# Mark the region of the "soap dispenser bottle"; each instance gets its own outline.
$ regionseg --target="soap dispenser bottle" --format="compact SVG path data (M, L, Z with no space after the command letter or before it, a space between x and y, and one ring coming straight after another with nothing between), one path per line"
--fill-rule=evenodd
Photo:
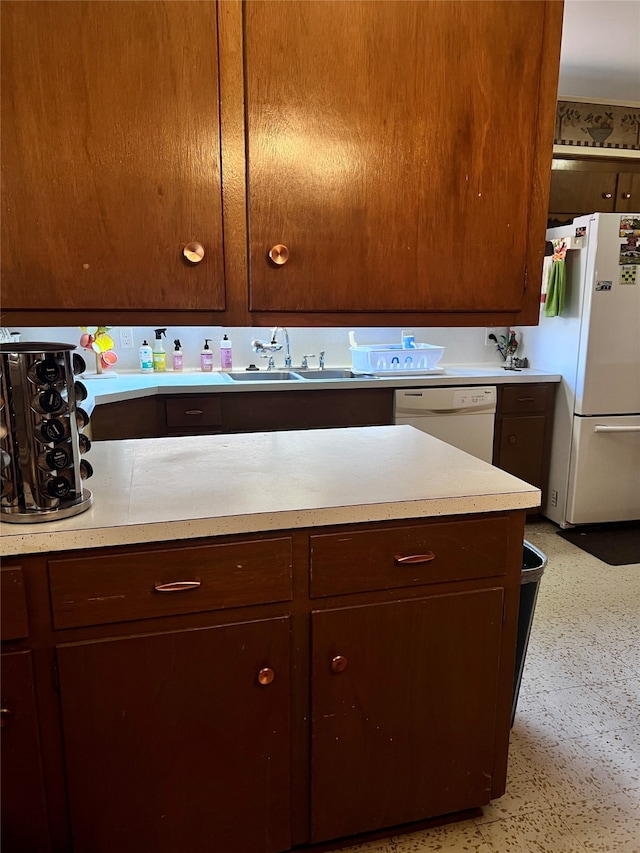
M232 344L228 337L229 336L225 333L220 343L220 365L222 370L227 370L232 369Z
M201 352L200 358L201 370L205 372L212 372L213 368L213 353L209 347L210 339L205 339L203 349Z
M154 329L155 335L155 342L153 352L153 370L156 372L166 371L166 352L164 349L162 341L162 335L166 336L166 328Z
M172 367L174 371L183 371L183 355L181 347L181 343L179 339L174 339L174 350L172 356Z
M139 349L140 369L142 373L153 373L153 356L152 349L146 340L143 340L143 344Z

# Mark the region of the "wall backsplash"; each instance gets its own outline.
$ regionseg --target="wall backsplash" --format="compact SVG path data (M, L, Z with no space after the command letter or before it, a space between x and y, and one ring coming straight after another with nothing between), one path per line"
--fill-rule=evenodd
M188 327L174 326L167 329L164 347L167 353L167 366L170 370L174 339L180 339L184 358L184 371L197 370L205 336L211 339L210 347L214 356L214 369L220 369L220 357L219 344L225 332L233 344L233 369L245 369L251 362L264 369L267 361L251 350L251 341L256 338L266 340L269 336L269 329L256 327ZM444 346L445 350L441 365L481 365L494 366L503 362L494 346L485 346L485 328L414 328L416 342ZM306 353L311 367L317 367L319 351L325 350L325 366L330 367L350 366L349 328L289 328L293 366L299 366ZM113 337L118 361L114 368L118 372L139 371L139 348L145 339L153 347L155 337L153 327L123 327L113 326L108 333ZM88 372L95 372L91 353L80 349L79 342L82 331L77 327L39 327L33 328L11 328L20 332L22 341L50 341L76 344L87 361ZM386 344L400 342L402 328L359 328L355 330L357 344ZM121 343L120 328L131 329L132 348L124 348ZM526 329L516 329L518 340L524 335L518 356L526 355ZM284 360L284 349L274 355L277 367L282 367ZM501 327L496 329L496 335L505 334L507 330ZM282 332L278 332L278 340L283 340Z

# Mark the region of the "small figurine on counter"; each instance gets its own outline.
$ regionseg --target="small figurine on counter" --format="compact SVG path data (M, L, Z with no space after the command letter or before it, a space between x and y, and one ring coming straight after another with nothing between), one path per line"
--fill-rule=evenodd
M508 338L502 334L499 339L493 334L489 334L489 339L494 341L497 349L506 363L502 366L507 370L519 370L523 365L520 363L516 364L516 362L521 362L521 360L515 358L515 354L519 346L519 343L514 330L510 330Z
M87 350L91 351L95 354L96 370L96 376L109 375L116 376L115 371L108 374L103 373L104 368L108 370L117 363L118 357L113 349L115 345L113 338L107 333L111 327L105 326L97 327L80 327L83 333L80 339L80 346Z

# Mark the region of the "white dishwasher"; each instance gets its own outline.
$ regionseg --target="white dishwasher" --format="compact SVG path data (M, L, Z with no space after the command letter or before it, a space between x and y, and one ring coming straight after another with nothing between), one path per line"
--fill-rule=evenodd
M411 425L489 463L492 461L494 428L496 405L496 388L484 386L462 387L453 386L396 390L394 400L394 423Z

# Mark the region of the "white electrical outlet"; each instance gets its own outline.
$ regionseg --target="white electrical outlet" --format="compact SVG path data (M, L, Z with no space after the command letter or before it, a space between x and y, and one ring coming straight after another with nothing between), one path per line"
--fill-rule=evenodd
M125 349L129 348L133 348L133 344L132 327L127 327L125 328L120 328L119 332L120 336L120 342L121 348Z
M499 341L498 334L498 328L489 327L485 329L485 346L495 346L498 339ZM496 341L490 339L490 335L494 335L496 337Z

